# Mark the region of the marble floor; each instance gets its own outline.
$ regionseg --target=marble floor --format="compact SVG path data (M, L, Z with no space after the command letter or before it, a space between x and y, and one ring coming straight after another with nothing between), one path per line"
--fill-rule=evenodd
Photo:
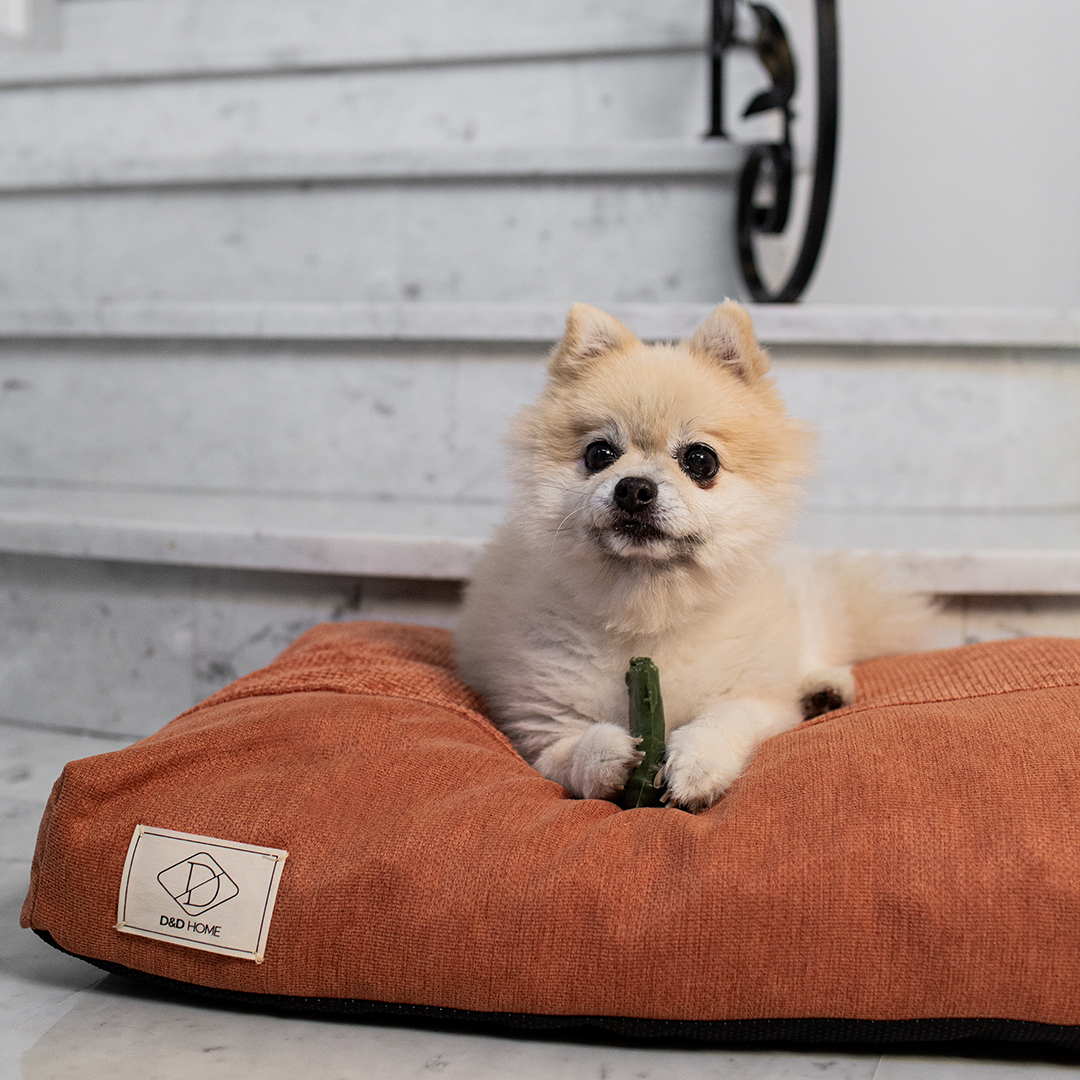
M42 730L0 721L0 1030L0 1079L167 1080L317 1077L321 1080L440 1078L444 1080L587 1080L723 1080L797 1080L829 1076L835 1080L1015 1080L1080 1073L1080 1062L1049 1053L1036 1057L1020 1057L981 1046L932 1055L830 1051L803 1051L624 1045L599 1040L558 1037L516 1037L490 1031L418 1029L398 1024L273 1015L155 992L55 951L18 924L40 814L52 784L66 761L120 747L126 740L87 733Z

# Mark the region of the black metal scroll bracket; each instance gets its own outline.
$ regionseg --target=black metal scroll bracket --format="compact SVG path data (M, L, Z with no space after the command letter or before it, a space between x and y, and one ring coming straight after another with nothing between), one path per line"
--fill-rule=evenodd
M791 303L798 299L813 274L823 243L833 186L838 122L838 39L835 0L815 0L817 63L817 133L813 175L806 225L799 253L785 282L773 292L759 273L754 246L755 234L778 235L785 231L790 216L795 170L791 128L795 116L791 106L797 83L796 64L785 29L776 14L763 3L748 3L757 24L757 36L747 39L736 35L736 0L713 0L711 47L711 119L707 137L727 138L723 113L723 66L725 53L732 48L753 49L771 78L772 86L755 96L744 109L743 117L775 109L781 110L784 128L779 142L752 145L740 177L737 210L737 241L743 275L752 298L762 303Z

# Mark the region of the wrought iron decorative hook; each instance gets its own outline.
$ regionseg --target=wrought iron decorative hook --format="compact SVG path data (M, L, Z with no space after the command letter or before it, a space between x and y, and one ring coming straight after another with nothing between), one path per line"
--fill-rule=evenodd
M824 238L834 176L838 114L838 42L835 0L815 0L817 60L817 132L814 170L806 227L799 253L785 282L773 292L765 283L757 266L754 244L755 234L782 234L787 227L793 197L795 166L791 129L794 115L791 104L797 85L797 68L789 40L780 19L766 4L749 3L758 28L753 38L740 38L736 32L736 0L713 0L711 47L711 113L708 137L728 138L724 128L723 69L725 53L733 47L754 50L771 79L773 85L754 97L742 112L744 117L775 109L781 110L783 129L780 141L752 146L740 177L737 216L737 240L743 274L752 298L758 302L795 302L812 277ZM765 180L771 197L763 204L758 197Z

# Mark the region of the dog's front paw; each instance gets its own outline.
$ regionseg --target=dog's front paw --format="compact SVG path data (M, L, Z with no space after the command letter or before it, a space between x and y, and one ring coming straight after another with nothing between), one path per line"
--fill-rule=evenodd
M610 799L624 789L631 773L644 756L638 749L638 741L624 729L612 723L595 723L580 737L573 751L570 763L569 787L573 794L582 798Z
M669 736L665 760L655 783L662 783L666 789L663 800L669 807L678 807L696 814L714 804L744 769L749 759L749 754L738 751L712 730L691 725L678 729Z

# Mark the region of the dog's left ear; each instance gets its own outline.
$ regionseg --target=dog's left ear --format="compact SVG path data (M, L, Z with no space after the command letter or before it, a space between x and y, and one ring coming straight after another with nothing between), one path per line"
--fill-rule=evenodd
M742 305L730 300L726 301L715 309L687 343L692 350L720 364L747 383L753 383L765 376L769 369L768 357L757 343L750 315Z
M636 335L618 320L604 311L583 303L573 303L568 314L565 332L553 351L548 370L550 377L557 379L574 378L584 373L592 360L606 353L614 352L631 344L636 340Z

